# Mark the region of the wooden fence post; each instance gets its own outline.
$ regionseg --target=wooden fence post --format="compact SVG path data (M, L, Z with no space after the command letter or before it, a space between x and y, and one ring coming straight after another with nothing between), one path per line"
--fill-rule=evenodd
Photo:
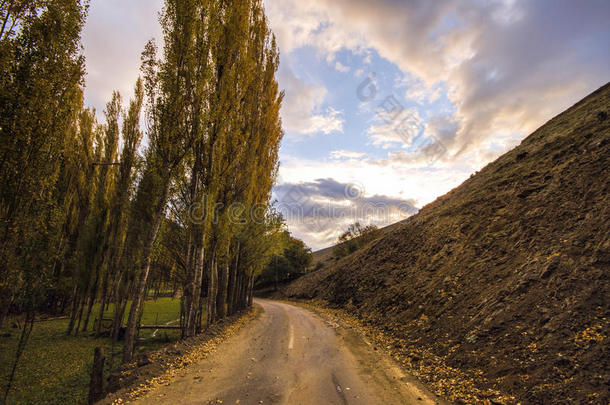
M88 403L93 404L99 400L103 399L104 395L103 383L104 369L105 358L103 348L98 346L94 351L94 359L90 383Z

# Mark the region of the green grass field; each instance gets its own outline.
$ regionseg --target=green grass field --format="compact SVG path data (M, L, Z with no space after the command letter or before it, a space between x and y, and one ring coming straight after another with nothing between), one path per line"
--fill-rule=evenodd
M76 337L64 335L69 320L62 319L36 322L18 367L14 383L7 400L7 404L86 404L90 370L92 365L94 348L99 345L104 347L107 368L117 367L120 361L122 343L115 344L108 338L94 338L83 335ZM180 300L171 298L161 298L145 302L141 324L163 324L179 319ZM0 337L0 387L2 397L11 370L21 329L5 329L0 334L11 333L11 337ZM179 338L180 334L178 330L160 330L152 337L154 330L142 330L140 336L143 341L138 343L138 350L148 350L158 348ZM97 313L95 308L90 320L92 325ZM111 316L111 309L106 316Z

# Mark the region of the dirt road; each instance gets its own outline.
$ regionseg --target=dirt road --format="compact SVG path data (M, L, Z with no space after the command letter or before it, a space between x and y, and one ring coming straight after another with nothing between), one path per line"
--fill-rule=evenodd
M266 300L255 300L263 309L261 316L228 340L214 353L202 361L187 368L169 385L156 389L140 400L139 404L284 404L288 405L359 404L365 405L390 404L434 404L442 402L413 379L404 375L394 362L376 351L353 331L328 322L302 307Z

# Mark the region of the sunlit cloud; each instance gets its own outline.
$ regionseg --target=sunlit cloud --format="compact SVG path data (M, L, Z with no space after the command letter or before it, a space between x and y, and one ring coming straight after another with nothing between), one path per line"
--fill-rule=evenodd
M330 157L333 159L359 159L365 156L365 154L361 152L352 151L344 150L335 150L330 153Z
M346 66L341 63L337 61L335 64L335 69L340 72L345 73L349 72L351 70L349 66Z
M285 90L285 96L281 111L282 120L284 129L289 132L289 136L307 135L311 135L319 133L328 134L335 132L342 132L344 121L341 112L331 107L322 110L321 106L325 99L328 91L324 86L311 84L299 79L289 67L282 67L279 76L280 82Z
M549 3L537 1L500 1L463 3L456 1L412 2L349 0L314 0L305 7L295 0L281 0L282 6L276 6L277 0L269 0L272 26L281 25L287 33L283 40L289 50L306 44L331 57L343 48L362 53L364 49L372 49L421 82L406 92L416 100L433 99L439 94L424 94L427 87L443 81L456 108L455 120L460 125L449 145L456 152L464 153L495 133L499 126L508 127L523 136L548 119L608 80L610 39L607 17L610 13L610 3L599 0L577 3L565 0Z

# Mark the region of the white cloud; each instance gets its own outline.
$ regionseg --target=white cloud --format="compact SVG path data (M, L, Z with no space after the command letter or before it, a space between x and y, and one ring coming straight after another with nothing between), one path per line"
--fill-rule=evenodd
M329 134L333 132L343 132L343 128L344 120L341 112L329 106L323 113L317 114L313 114L309 116L309 124L301 130L299 132L306 134L311 134L320 133Z
M359 159L364 157L365 155L364 153L360 152L345 150L335 150L330 153L330 157L333 159Z
M396 80L396 87L401 88L406 88L404 95L407 100L413 101L419 104L433 103L441 97L444 87L441 82L436 83L432 85L428 85L420 79L415 78L408 74Z
M350 71L350 67L344 65L338 61L335 64L335 69L340 72L345 73L349 72Z
M386 149L398 146L401 147L408 147L420 133L422 129L423 121L417 109L413 108L404 109L399 104L396 109L393 107L387 108L382 104L378 107L377 114L377 121L381 121L369 127L367 131L369 137L374 145ZM387 105L395 106L394 101Z
M396 156L390 153L386 158L378 159L347 159L324 161L305 159L293 156L283 156L280 167L282 182L291 183L311 182L317 179L332 176L336 181L346 184L359 184L366 191L366 195L383 195L413 201L414 205L419 207L432 201L437 197L447 192L461 183L475 170L479 169L463 162L452 164L444 162L432 168L424 167L421 163L405 160L403 156Z
M454 116L459 127L447 144L455 156L480 148L500 131L509 131L522 137L587 94L605 83L610 75L610 26L608 22L610 2L603 0L580 2L557 0L553 2L514 0L496 0L485 2L462 2L455 0L424 1L312 0L306 3L295 0L266 0L270 6L272 27L290 51L304 45L312 46L331 59L340 49L348 49L365 56L370 49L376 50L380 56L394 63L404 72L420 80L423 87L408 90L407 97L420 101L433 101L439 95L436 83L443 83L456 110Z
M282 105L281 114L284 129L298 135L313 135L317 133L329 134L333 132L342 132L343 128L344 120L341 112L331 107L324 109L321 108L327 94L327 90L324 86L309 84L296 77L293 71L289 67L283 66L280 68L279 79L281 87L285 89L285 97Z
M312 181L293 183L282 183L274 188L274 195L278 202L276 207L283 215L291 231L298 237L302 238L315 249L328 246L334 243L338 235L343 232L348 225L355 222L359 222L366 225L371 224L384 226L398 221L418 212L411 200L380 195L365 195L358 185L351 183L343 183L331 178L320 178Z

